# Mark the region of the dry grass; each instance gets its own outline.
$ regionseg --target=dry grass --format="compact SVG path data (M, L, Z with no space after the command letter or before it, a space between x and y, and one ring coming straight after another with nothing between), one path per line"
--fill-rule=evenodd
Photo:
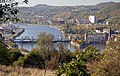
M44 76L44 70L39 69L35 68L26 68L20 67L16 66L18 67L10 66L0 65L0 76ZM54 72L56 71L52 71L48 70L47 69L46 74L45 76L55 76Z

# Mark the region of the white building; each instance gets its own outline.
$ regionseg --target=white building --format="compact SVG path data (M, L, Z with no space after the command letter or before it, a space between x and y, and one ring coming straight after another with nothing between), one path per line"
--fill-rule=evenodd
M106 25L109 25L109 21L106 21Z
M96 16L89 16L89 21L92 23L96 23Z

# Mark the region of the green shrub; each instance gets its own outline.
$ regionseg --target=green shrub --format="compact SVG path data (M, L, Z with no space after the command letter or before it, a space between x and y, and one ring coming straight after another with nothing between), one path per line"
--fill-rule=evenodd
M92 47L88 47L85 51L85 52L80 51L78 52L77 50L77 54L76 57L72 59L69 63L65 63L59 67L60 68L56 71L56 75L58 76L62 76L60 75L65 74L67 76L90 76L89 72L88 74L86 63L91 60L96 58L98 54L99 55L100 54L98 50L95 49L97 48Z
M91 75L92 76L120 76L120 41L114 42L113 41L109 43L109 46L108 44L103 52L103 55L100 59L94 60L90 62L88 62L87 67L89 71L89 72Z
M17 46L16 44L10 41L9 40L8 45L14 48L18 47Z
M10 58L9 60L10 54L9 56L8 50L2 42L1 40L0 42L0 64L9 64Z
M21 52L16 48L11 48L9 52L10 56L10 60L13 64L14 61L17 61L20 56L22 56Z
M27 67L33 67L44 68L44 61L41 55L39 55L36 51L32 51L27 55L25 56L27 56L25 62L24 60L24 65Z
M42 56L38 55L39 54L35 51L30 51L26 56L22 57L19 58L18 61L16 61L12 64L26 67L31 67L44 68L44 62L42 58Z
M24 57L19 57L18 60L13 63L13 65L18 66L23 66L24 65L24 61L27 59Z

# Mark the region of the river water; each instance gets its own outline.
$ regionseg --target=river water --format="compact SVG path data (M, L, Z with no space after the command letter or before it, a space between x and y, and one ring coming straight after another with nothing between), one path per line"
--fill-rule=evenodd
M16 26L20 26L24 28L25 28L25 32L24 32L18 37L16 38L28 37L32 36L33 38L37 38L40 32L44 32L52 34L56 37L63 36L63 34L57 29L52 27L51 29L51 27L47 25L43 25L31 24L16 24ZM31 49L36 47L36 45L32 43L17 43L19 48L23 48L29 50L30 52ZM94 46L98 48L96 49L103 50L104 48L104 44L91 44L91 46ZM76 49L72 47L71 47L70 43L67 43L68 50L69 48L71 52L72 50L72 52ZM84 49L85 48L81 49L84 50Z

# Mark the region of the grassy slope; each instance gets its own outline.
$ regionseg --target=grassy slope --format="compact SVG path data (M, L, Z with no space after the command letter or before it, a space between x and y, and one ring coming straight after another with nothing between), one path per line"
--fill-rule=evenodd
M44 70L33 68L29 68L17 67L19 66L15 67L11 66L0 65L0 76L44 76L44 71ZM45 76L55 76L54 73L54 71L47 70L46 75Z

